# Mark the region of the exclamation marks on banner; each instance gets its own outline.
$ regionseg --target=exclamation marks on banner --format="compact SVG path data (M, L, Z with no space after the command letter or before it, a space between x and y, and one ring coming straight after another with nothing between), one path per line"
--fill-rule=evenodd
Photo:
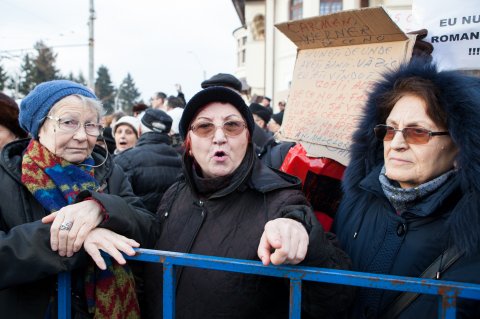
M480 55L480 48L469 48L469 55Z

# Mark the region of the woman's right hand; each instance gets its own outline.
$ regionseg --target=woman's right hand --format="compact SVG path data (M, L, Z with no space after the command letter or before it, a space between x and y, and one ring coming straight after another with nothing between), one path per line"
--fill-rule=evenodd
M59 255L70 257L80 249L85 239L89 232L100 224L104 217L101 208L98 203L92 200L87 200L66 206L55 212L42 218L42 223L51 223L50 238L51 247L53 251L58 251Z
M84 242L84 250L91 256L93 260L100 269L105 270L107 267L105 262L99 250L101 250L107 253L121 265L127 263L122 254L122 252L130 256L135 255L134 247L136 248L140 246L140 244L134 240L126 237L104 228L94 228L88 235Z

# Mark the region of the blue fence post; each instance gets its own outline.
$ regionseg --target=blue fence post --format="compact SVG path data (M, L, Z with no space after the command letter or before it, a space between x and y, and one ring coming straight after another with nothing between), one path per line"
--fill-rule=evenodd
M71 319L71 276L70 272L63 272L58 275L58 315L58 319Z
M438 318L445 319L456 319L456 303L457 299L455 295L450 291L443 295L439 296L439 303Z
M175 319L175 290L176 282L175 284L176 276L176 271L175 267L172 263L164 262L163 265L163 319Z
M295 279L291 278L290 281L290 297L289 314L289 318L292 319L300 319L301 317L301 293L302 281L299 279Z

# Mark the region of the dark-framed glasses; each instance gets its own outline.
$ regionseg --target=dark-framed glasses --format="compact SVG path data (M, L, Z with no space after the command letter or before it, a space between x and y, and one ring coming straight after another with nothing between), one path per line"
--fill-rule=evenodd
M218 126L211 122L201 122L193 124L190 128L194 134L200 137L211 137L214 135L217 128L221 128L226 136L236 136L242 133L246 127L245 122L241 121L234 120L230 120L223 123L222 125Z
M445 135L449 135L449 131L439 132L435 132L419 127L406 127L402 129L396 129L390 126L381 124L375 126L374 131L376 138L383 141L392 141L396 133L397 132L401 132L406 142L410 144L424 144L428 143L432 136L436 136Z
M81 126L83 126L87 135L93 136L97 137L102 134L103 130L104 129L102 125L98 123L88 122L83 123L75 119L69 118L60 118L51 116L47 116L46 118L57 122L57 125L59 129L65 132L72 133L76 132Z

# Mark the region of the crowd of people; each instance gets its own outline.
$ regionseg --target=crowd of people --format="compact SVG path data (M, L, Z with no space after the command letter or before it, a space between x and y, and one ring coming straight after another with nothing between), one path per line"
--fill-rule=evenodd
M136 247L261 261L265 266L287 264L480 283L480 142L480 80L454 71L441 71L427 58L414 58L409 62L384 74L368 94L364 115L352 138L351 159L342 181L342 196L330 233L318 221L297 177L280 171L283 160L295 143L277 141L276 135L282 124L286 101L278 102L278 113L273 113L268 97L247 105L240 93L243 84L231 74L220 73L201 83L202 89L187 101L178 84L176 97L157 91L148 104L134 104L132 114L103 114L102 104L90 89L69 80L54 80L37 85L18 105L10 97L0 93L0 199L0 307L7 318L57 318L56 275L64 271L72 271L72 318L162 318L162 266L158 264L128 264L122 254L133 255ZM182 267L177 273L176 318L288 318L289 286L281 279ZM302 314L303 318L436 318L438 311L437 296L408 294L384 290L305 282L302 288ZM457 318L479 318L480 301L459 299Z

